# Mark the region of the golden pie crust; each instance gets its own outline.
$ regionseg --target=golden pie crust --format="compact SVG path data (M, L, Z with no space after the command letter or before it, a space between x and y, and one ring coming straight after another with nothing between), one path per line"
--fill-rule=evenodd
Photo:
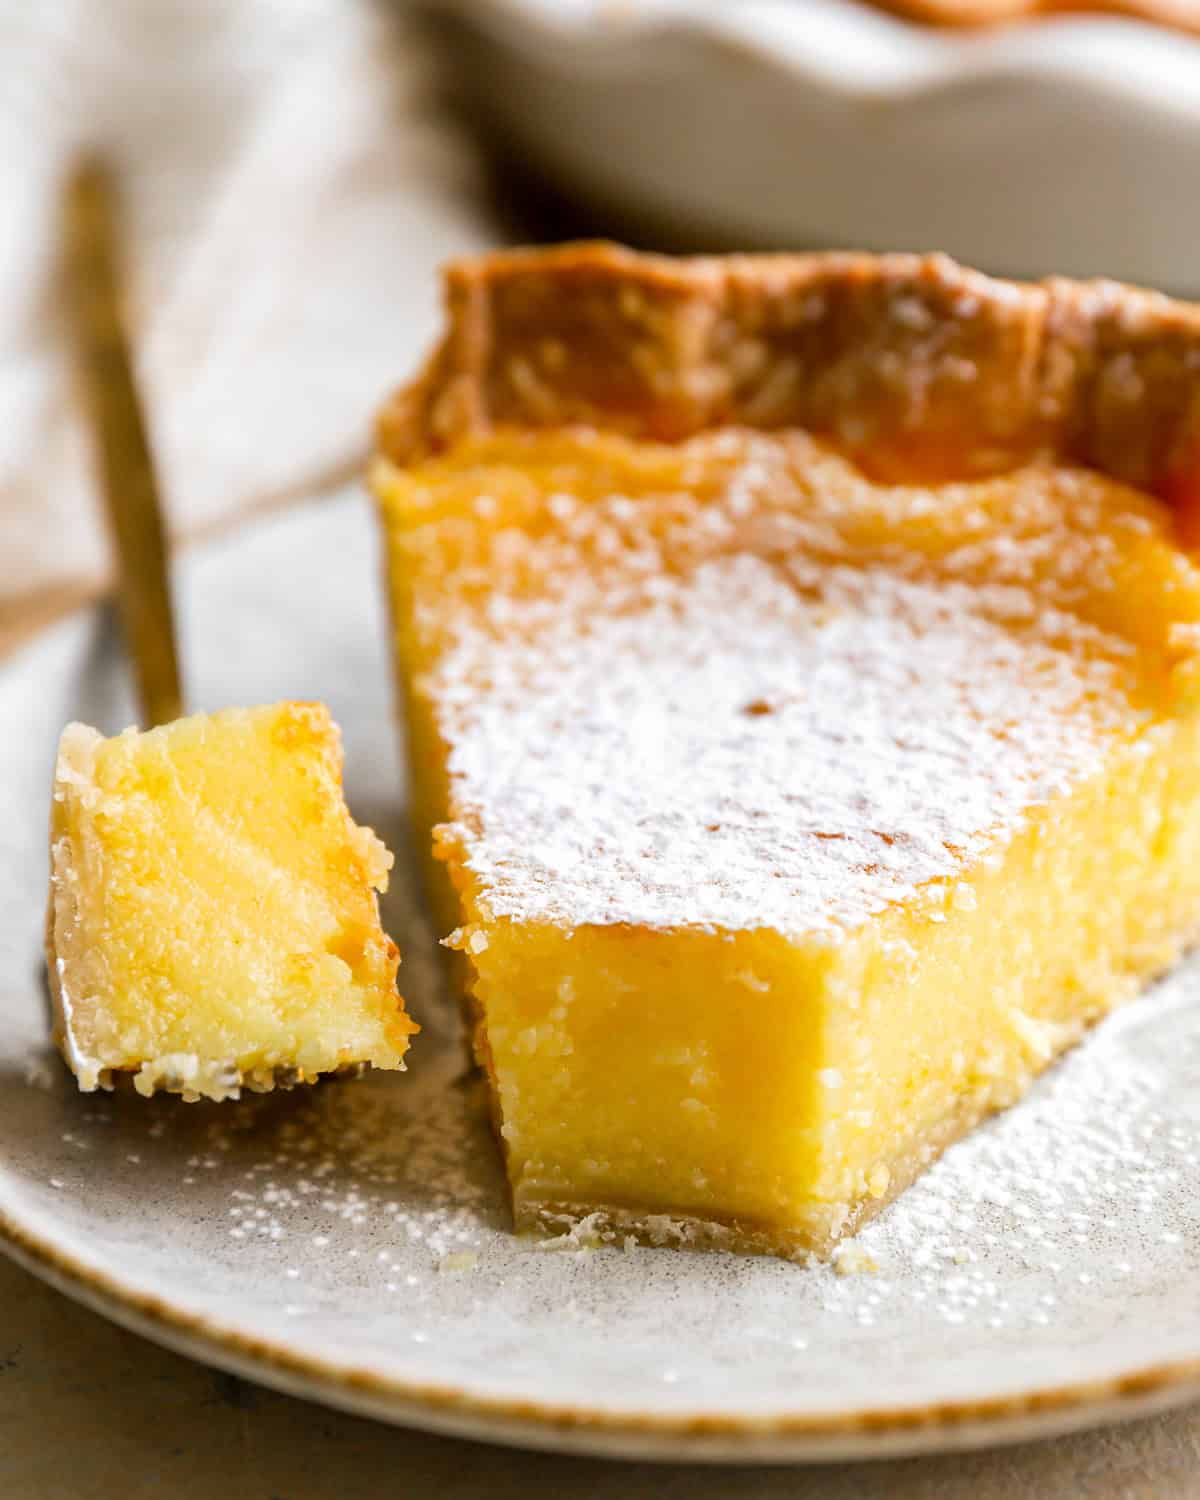
M962 267L943 256L829 254L670 259L587 242L551 251L514 250L450 265L445 276L449 329L418 381L399 390L380 416L379 441L382 454L401 465L500 426L544 428L576 424L672 442L724 425L771 430L799 427L831 440L876 477L937 481L998 473L1039 456L1083 465L1176 504L1186 527L1200 506L1200 308L1108 280L1005 282Z

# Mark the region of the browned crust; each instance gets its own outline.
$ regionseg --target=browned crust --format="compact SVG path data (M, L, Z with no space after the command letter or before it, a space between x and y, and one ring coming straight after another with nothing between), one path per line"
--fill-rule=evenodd
M949 478L997 471L1039 454L1079 463L1171 499L1189 497L1200 473L1200 307L1109 281L1017 283L990 278L939 256L830 254L678 259L639 254L609 244L583 243L545 251L515 250L455 262L445 272L448 331L418 379L393 396L379 418L380 450L395 463L410 464L461 439L503 427L531 428L580 424L671 442L728 423L767 430L799 426L827 436L883 477Z
M1077 0L870 0L878 7L910 19L933 25L955 27L979 27L1066 13L1092 13L1117 15L1192 32L1200 32L1200 20L1183 0Z

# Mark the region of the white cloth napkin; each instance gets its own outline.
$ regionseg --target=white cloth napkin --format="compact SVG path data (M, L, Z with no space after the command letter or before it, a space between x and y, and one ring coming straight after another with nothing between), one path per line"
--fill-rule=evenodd
M435 269L444 258L487 243L490 228L473 157L436 108L427 56L397 7L335 0L0 0L0 157L4 188L0 230L0 645L27 623L103 587L108 575L108 546L71 384L56 285L56 231L60 177L75 147L99 144L119 165L128 202L139 365L174 536L188 538L224 523L239 511L304 494L352 468L365 455L373 409L389 387L413 368L439 321Z

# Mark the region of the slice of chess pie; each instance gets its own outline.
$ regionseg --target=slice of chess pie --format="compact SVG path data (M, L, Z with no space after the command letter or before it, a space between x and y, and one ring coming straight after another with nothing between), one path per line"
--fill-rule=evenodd
M374 481L384 521L417 824L429 853L434 905L466 962L475 1052L489 1082L519 1226L588 1226L650 1241L789 1253L829 1251L984 1116L1017 1100L1052 1058L1174 960L1200 928L1200 573L1187 549L1200 499L1200 310L1107 283L999 283L936 258L839 255L671 261L598 245L463 261L448 271L449 330L424 374L384 411Z

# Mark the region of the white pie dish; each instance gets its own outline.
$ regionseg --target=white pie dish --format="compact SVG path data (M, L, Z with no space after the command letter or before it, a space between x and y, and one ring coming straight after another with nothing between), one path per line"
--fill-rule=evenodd
M477 108L508 146L560 186L600 207L616 231L640 225L650 237L713 246L940 250L994 272L1023 278L1048 274L1107 275L1188 295L1200 295L1200 195L1190 189L1200 177L1200 39L1140 21L1075 15L964 35L913 25L848 0L420 0L442 22L450 53Z

